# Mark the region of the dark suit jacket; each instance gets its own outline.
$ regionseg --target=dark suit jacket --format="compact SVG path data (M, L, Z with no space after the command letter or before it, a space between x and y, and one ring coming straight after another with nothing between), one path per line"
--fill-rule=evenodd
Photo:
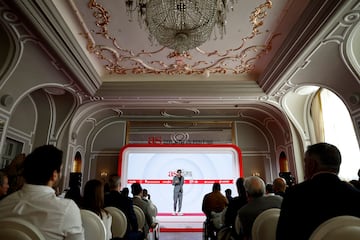
M154 223L153 220L152 216L149 211L150 206L148 202L145 200L139 197L136 197L136 196L132 198L133 200L133 204L138 206L143 210L145 217L145 224L144 231L146 237L152 224Z
M224 219L226 227L227 226L234 226L237 213L238 210L247 203L247 198L245 197L236 196L238 197L234 197L230 202L229 200L229 204L225 214L225 219Z
M348 183L340 180L335 174L327 173L316 174L312 179L303 182L290 188L284 197L280 214L277 230L277 240L307 240L315 229L323 222L333 217L343 215L351 215L360 217L360 192Z
M132 199L122 195L117 191L113 190L108 193L105 194L104 203L105 207L109 206L116 207L123 211L126 216L128 224L128 231L133 230L133 231L137 231L138 229L138 225L135 213L133 208L133 204Z
M242 227L241 232L242 230L242 235L246 237L250 237L251 235L251 230L254 222L257 216L265 210L272 208L278 208L280 209L283 198L281 196L271 195L266 195L261 197L252 199L246 204L238 210L238 216L239 216Z

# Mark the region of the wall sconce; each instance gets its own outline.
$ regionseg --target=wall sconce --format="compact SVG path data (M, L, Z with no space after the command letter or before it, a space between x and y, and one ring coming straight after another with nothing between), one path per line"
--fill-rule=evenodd
M260 173L258 172L252 172L252 176L256 176L260 177Z
M104 178L108 176L108 172L106 171L101 171L100 175L103 179Z

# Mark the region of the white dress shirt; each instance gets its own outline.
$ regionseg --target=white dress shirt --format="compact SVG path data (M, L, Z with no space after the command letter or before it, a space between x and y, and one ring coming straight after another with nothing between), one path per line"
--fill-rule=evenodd
M69 199L63 199L56 196L54 189L48 186L25 184L22 189L11 194L2 200L0 202L0 218L11 217L19 217L30 222L39 228L47 240L84 240L84 235L81 218L80 211L75 202Z

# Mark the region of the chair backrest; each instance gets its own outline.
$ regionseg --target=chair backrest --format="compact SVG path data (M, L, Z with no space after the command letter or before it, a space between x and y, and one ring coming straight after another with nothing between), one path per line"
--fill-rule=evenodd
M8 217L10 218L5 218L0 220L0 239L15 240L44 240L46 239L38 228L24 219L18 218Z
M275 240L276 238L276 230L279 217L280 213L280 209L278 208L271 208L264 211L257 216L253 224L252 229L252 240L264 240L262 239L271 240Z
M150 204L149 211L150 215L154 218L156 218L158 212L157 209L156 205L152 204Z
M143 229L145 225L145 221L146 221L144 212L143 211L139 206L135 205L133 205L135 214L137 219L139 229Z
M308 240L356 240L360 239L360 218L352 216L346 216L340 216L334 217L324 222L316 228Z
M85 238L87 240L106 240L106 230L105 226L100 217L91 211L83 209L80 210L81 214L82 224L83 225Z
M118 237L119 238L123 238L127 230L127 219L125 214L119 209L115 207L106 207L105 210L106 210L111 214L112 218L112 226L111 224L112 237L114 238Z

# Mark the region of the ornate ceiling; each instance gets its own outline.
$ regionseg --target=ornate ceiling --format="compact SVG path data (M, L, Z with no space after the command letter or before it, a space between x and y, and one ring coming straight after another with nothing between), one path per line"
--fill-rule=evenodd
M215 73L231 76L235 79L242 74L249 75L254 74L255 64L260 58L271 50L274 39L283 33L277 31L277 26L284 16L280 14L285 12L290 1L279 1L274 4L270 1L241 1L233 4L233 9L227 12L226 34L221 38L216 29L208 41L200 47L181 54L160 45L154 40L149 39L149 34L145 24L137 19L137 12L132 12L132 17L126 12L125 1L115 1L111 2L103 0L89 0L87 1L72 1L72 9L83 29L80 35L86 39L86 47L88 52L95 56L98 60L95 64L101 65L107 74L127 75L131 74L142 75L146 74L187 75L196 75L203 74L206 78Z
M32 1L20 0L13 4L23 12L30 21L32 26L40 35L51 52L55 52L63 61L69 75L83 87L78 93L81 97L81 103L99 103L103 107L123 116L133 116L167 118L177 117L190 118L210 118L222 116L232 119L242 115L241 108L254 109L253 115L272 109L274 105L279 105L281 97L287 92L305 83L307 79L302 79L294 84L292 78L296 79L296 71L306 72L311 65L307 62L296 63L299 56L309 54L308 43L320 44L316 37L341 7L347 4L351 7L350 1L341 1L321 0L317 1L303 0L272 1L268 0L234 0L233 9L227 12L226 34L221 38L219 33L212 34L209 40L199 47L180 54L149 40L149 34L144 24L139 24L134 11L132 20L126 10L125 1L93 0L54 0L50 1L36 0ZM320 47L312 51L312 56Z

